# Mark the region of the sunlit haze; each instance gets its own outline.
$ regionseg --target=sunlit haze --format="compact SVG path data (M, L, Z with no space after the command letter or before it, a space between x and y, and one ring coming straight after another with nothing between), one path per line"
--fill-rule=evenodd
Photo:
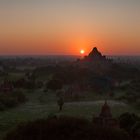
M84 53L86 54L93 49L91 48L97 46L104 54L117 55L140 55L140 0L0 0L0 55L13 55L34 54L45 55L49 54L66 55L78 55ZM83 48L84 52L80 52L81 48Z

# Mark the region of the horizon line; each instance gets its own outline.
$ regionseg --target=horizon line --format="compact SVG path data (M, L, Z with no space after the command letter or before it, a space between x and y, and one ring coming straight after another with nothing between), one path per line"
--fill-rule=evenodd
M82 57L87 56L89 55L82 55L78 54L80 55L76 54L0 54L0 57L9 57L7 56L12 57L16 57L14 56L19 57L21 57L26 56L24 57L28 56L26 57L31 56L46 56L44 57L49 56L59 56L57 57L61 56L59 57L64 56L78 56L76 57L80 56L78 57L84 56ZM136 56L140 57L140 54L103 54L103 56L135 56L138 57Z

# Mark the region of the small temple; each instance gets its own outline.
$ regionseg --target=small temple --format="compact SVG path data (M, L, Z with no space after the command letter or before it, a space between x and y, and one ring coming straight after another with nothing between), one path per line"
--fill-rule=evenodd
M100 117L109 118L111 118L112 117L111 110L106 100L104 104L105 105L103 105L101 110Z
M116 119L112 117L110 106L108 104L106 100L105 102L101 109L101 112L98 117L93 118L93 122L95 126L96 125L98 127L104 127L115 128L119 128L120 126L119 125L119 121Z

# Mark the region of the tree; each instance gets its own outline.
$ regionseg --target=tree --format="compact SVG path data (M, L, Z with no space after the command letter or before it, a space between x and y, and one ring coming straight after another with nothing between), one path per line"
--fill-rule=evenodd
M59 107L59 111L61 111L64 104L64 101L62 97L59 97L58 101L57 102L57 103Z
M132 129L132 135L135 140L139 140L140 138L140 121L138 122L136 122Z
M57 90L62 89L62 85L63 87L61 80L54 79L50 80L47 84L47 87L48 89L56 91Z
M120 127L126 130L127 132L131 133L131 130L132 128L139 119L139 117L134 114L129 113L126 113L122 114L119 118L120 123Z

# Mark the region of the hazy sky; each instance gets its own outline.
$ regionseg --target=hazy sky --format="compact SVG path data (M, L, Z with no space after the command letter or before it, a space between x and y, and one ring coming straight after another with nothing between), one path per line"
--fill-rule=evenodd
M88 53L92 48L92 47L96 46L105 54L126 54L128 55L133 54L140 55L140 0L0 0L0 54L79 54L80 49L84 49Z

